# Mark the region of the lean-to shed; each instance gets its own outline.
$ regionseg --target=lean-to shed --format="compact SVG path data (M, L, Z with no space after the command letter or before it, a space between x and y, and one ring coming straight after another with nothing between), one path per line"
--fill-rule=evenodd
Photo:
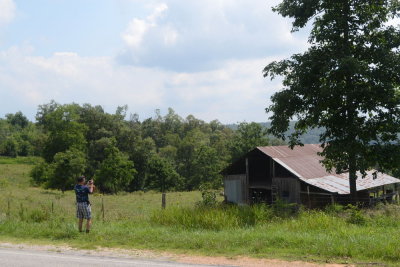
M278 199L291 203L296 203L311 207L323 206L333 202L345 204L350 202L349 173L336 174L335 172L328 173L320 162L322 158L317 153L323 151L319 145L309 144L301 147L297 146L293 150L286 146L275 146L257 147L229 166L224 171L224 193L227 201L240 204L250 204L259 202L272 203ZM400 180L386 174L379 173L374 177L373 170L368 172L364 178L359 173L357 180L358 201L366 204L370 204L380 200L389 201L398 200L398 187Z

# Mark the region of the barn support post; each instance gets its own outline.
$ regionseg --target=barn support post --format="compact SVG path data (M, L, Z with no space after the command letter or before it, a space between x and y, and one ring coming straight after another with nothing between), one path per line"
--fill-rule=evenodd
M335 203L335 199L334 194L331 194L330 198L331 196L331 204L334 205Z
M310 193L309 186L307 186L307 190L308 200L308 208L311 209L311 202Z
M385 185L383 185L382 188L382 199L385 204L387 204L386 197L386 192Z
M246 168L246 175L245 192L245 203L250 204L249 191L249 163L248 158L247 156L245 160Z

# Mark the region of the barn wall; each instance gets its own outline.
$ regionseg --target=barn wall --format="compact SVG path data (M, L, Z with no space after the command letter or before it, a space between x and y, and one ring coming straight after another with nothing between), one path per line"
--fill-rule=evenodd
M300 203L300 183L298 179L294 177L287 177L283 178L279 177L276 177L272 179L272 185L277 188L275 189L278 191L278 195L280 199L286 202L291 203Z
M229 175L225 176L224 183L224 193L228 202L236 203L238 204L242 204L246 203L245 195L246 185L246 174L237 174L235 175Z

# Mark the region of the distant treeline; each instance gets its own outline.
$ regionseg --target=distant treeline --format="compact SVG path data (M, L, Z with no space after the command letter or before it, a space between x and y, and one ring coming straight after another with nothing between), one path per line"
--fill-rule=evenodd
M308 132L301 136L300 135L299 140L304 144L318 144L320 143L319 138L320 135L323 131L323 129L317 128L313 129L311 129L307 131ZM295 121L291 121L289 124L289 128L287 132L285 134L287 137L291 135L294 131ZM259 123L262 127L266 129L270 128L271 124L270 122L262 122L260 123ZM229 125L225 125L233 130L237 130L238 124L227 124Z
M220 188L222 184L221 171L231 162L257 146L286 144L281 140L268 136L265 128L268 124L242 122L235 125L223 125L217 120L206 122L190 115L183 119L170 108L164 116L156 109L154 116L140 121L138 114L127 115L127 106L118 107L114 114L107 113L101 106L70 104L62 105L53 101L39 106L36 116L36 122L31 122L20 112L13 114L6 114L5 118L0 119L0 155L13 157L22 156L39 156L41 159L32 171L31 176L34 185L63 190L71 189L77 176L82 175L95 179L97 187L104 193L116 193L120 191L155 190L165 191L184 190L195 190L204 187ZM317 132L311 132L310 136L305 138L305 143L317 143Z

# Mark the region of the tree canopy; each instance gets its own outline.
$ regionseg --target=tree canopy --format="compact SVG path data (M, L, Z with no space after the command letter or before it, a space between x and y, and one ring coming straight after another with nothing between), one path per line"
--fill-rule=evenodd
M392 26L391 19L399 16L399 2L395 0L300 0L296 1L285 0L273 9L283 16L293 18L293 32L312 22L312 29L309 38L309 47L306 52L293 55L288 59L268 64L264 70L264 76L274 77L283 76L283 89L272 96L272 104L265 110L272 113L270 133L282 138L289 125L289 120L297 120L294 131L289 138L290 146L302 145L298 138L309 129L318 128L324 129L319 137L323 147L324 164L328 170L333 170L340 173L348 171L350 176L350 188L353 199L356 199L356 174L359 170L363 175L370 168L386 169L400 165L398 135L400 128L400 96L399 92L400 80L400 33L398 27Z
M90 178L94 177L99 190L104 193L117 193L121 191L154 190L161 191L196 190L204 186L218 188L222 187L222 178L221 171L235 158L257 146L281 143L270 137L266 137L265 127L257 123L240 123L236 130L223 124L217 120L206 122L191 115L183 118L170 108L166 114L161 114L160 110L156 110L154 116L141 120L137 114L127 115L127 106L121 106L112 114L105 112L102 106L86 104L62 104L53 101L38 107L35 123L29 121L25 123L25 116L21 113L7 114L5 119L0 119L0 156L39 156L43 158L31 172L32 184L64 190L71 189L76 177L74 176L84 175Z

